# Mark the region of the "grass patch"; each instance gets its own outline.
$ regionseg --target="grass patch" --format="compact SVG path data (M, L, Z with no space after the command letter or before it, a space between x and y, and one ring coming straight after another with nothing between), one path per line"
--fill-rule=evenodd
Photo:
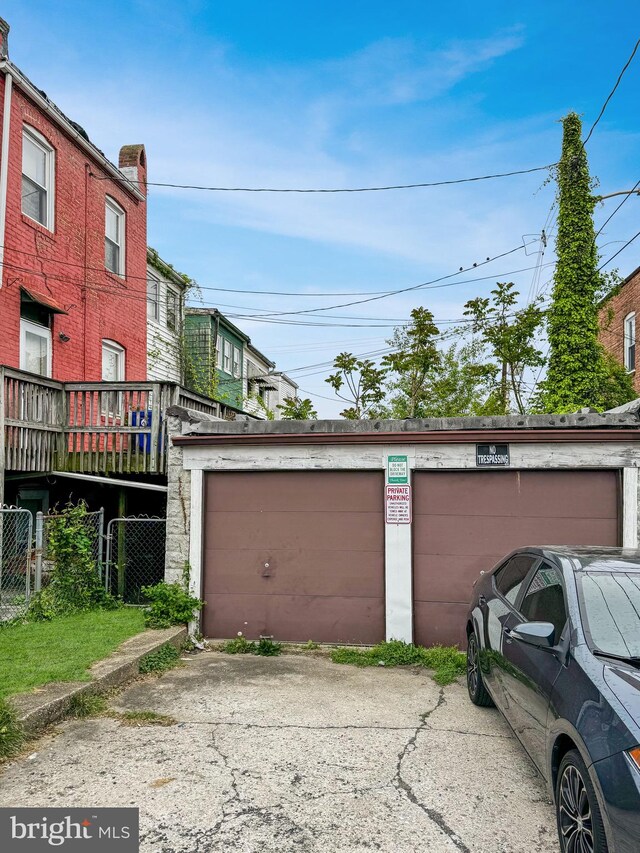
M27 691L53 681L87 681L91 678L87 670L92 663L109 655L126 639L144 630L144 616L139 608L124 608L116 610L99 610L58 617L50 621L15 624L0 628L0 698Z
M334 663L347 664L363 667L384 665L388 667L414 665L434 670L433 678L438 684L445 685L454 681L466 671L466 656L454 647L435 646L427 648L395 640L381 643L367 650L341 647L332 651L331 658Z
M5 700L0 698L0 760L15 755L21 748L25 738L24 733L18 719L16 712Z
M97 716L105 712L107 708L107 703L103 696L92 693L76 694L71 698L67 712L67 716L77 718L85 718Z
M130 711L115 715L121 720L121 725L134 727L147 726L162 726L166 727L175 725L178 721L171 716L160 714L150 711Z
M178 664L180 655L179 650L169 643L165 643L156 650L149 653L140 659L139 664L139 672L142 674L157 673L161 673L174 667Z

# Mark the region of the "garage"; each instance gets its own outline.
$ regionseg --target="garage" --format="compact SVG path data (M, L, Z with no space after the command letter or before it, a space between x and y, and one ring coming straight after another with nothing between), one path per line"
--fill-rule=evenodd
M244 471L207 473L204 478L203 570L204 634L210 637L233 637L240 631L248 638L271 636L278 640L297 642L375 643L385 638L385 622L383 473L379 471L350 471Z
M413 581L415 642L425 645L464 643L464 619L473 582L482 569L488 569L512 549L531 544L620 545L619 502L620 472L612 470L558 470L416 471L413 477Z

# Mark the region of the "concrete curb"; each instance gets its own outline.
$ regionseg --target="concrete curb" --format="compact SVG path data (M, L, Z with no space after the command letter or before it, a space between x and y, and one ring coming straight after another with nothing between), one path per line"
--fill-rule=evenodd
M156 630L149 630L130 638L108 657L93 664L89 669L93 680L86 682L55 682L44 686L30 693L20 694L10 699L26 734L31 735L64 718L74 697L86 694L100 695L122 686L139 675L139 659L167 643L179 647L188 634L185 627L173 627L168 629Z

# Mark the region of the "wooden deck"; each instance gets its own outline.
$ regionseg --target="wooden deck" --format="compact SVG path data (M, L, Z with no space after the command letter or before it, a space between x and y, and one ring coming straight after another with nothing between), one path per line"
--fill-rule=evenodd
M0 481L5 471L46 473L54 470L85 473L121 473L166 474L167 423L165 412L170 405L177 405L216 418L228 418L233 415L220 403L194 393L175 383L141 382L83 382L63 383L0 365Z

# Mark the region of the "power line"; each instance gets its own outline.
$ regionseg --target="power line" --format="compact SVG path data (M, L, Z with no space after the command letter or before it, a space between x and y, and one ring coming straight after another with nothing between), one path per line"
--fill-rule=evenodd
M598 272L602 270L606 266L640 236L640 231L639 231L631 238L616 252L606 261L598 267Z
M364 187L338 188L284 188L262 187L232 187L208 186L162 182L139 181L122 178L129 184L215 192L277 193L308 193L324 194L377 192L421 188L427 188L454 185L488 180L532 173L550 169L558 164L553 163L547 165L501 173L440 181L413 183L408 184ZM110 176L101 176L90 172L90 176L98 180L115 180Z
M631 196L634 192L640 185L640 178L631 190L624 196L623 200L619 203L615 209L605 221L596 233L594 237L594 242L606 226Z
M640 39L638 39L629 57L621 71L612 89L606 99L596 119L592 125L582 145L586 146L594 130L603 116L609 103L621 82L624 75L634 58L640 44Z

